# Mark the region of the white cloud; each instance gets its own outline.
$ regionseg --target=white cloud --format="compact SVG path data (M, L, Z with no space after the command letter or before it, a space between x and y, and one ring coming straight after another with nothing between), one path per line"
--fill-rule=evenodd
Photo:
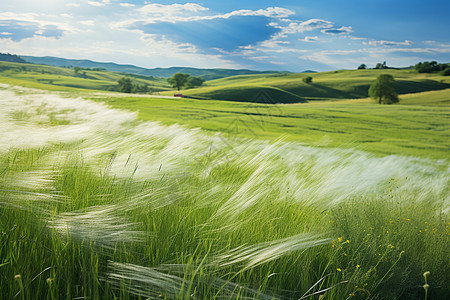
M403 42L388 41L384 40L380 40L376 41L377 40L373 40L368 42L363 42L363 44L367 44L373 46L411 46L412 44L412 42L408 40L406 40Z
M66 6L71 7L80 7L80 4L76 3L69 3L67 4L66 5Z
M273 38L259 43L259 47L260 46L264 48L275 48L281 45L288 45L291 43L288 41L281 41L276 39L276 37Z
M303 49L289 48L282 48L278 49L261 49L262 52L269 53L287 53L304 54L310 52L310 50Z
M316 36L307 36L302 39L299 39L299 41L306 42L315 42L319 40L320 39Z
M135 4L129 3L120 3L120 6L125 7L135 7Z
M298 23L294 22L290 23L288 27L284 29L285 33L302 33L308 31L312 31L317 29L330 28L334 25L333 24L332 22L320 19L311 19L306 21Z
M151 3L153 4L148 4L136 10L144 15L150 16L158 18L158 17L183 15L183 13L197 13L201 11L208 11L209 9L200 5L192 3L180 4L176 4L166 5L155 3Z
M450 48L450 44L447 44L439 43L435 41L425 41L425 43L435 46L439 47Z
M36 35L35 37L18 41L14 41L8 38L2 40L2 46L3 52L15 53L21 55L46 56L52 56L79 59L90 59L103 62L112 61L123 64L132 64L144 67L170 67L177 65L189 67L210 68L240 68L243 66L222 55L212 55L201 53L201 50L190 44L184 43L178 43L156 36L146 35L143 37L138 33L127 31L126 32L120 31L116 32L113 39L109 36L105 36L104 32L95 30L97 31L80 31L76 33L64 35L60 39L48 38ZM123 43L124 40L130 41L130 43Z
M387 48L377 48L367 49L365 50L369 53L379 53L377 54L384 53L400 52L409 53L421 53L430 54L434 55L440 53L450 53L450 48L429 48L431 47L425 48L391 48L385 47Z
M312 31L320 29L328 29L334 27L332 22L320 19L310 19L306 21L298 21L298 22L290 20L287 26L282 26L275 22L270 23L269 25L280 30L277 34L273 35L271 39L260 44L260 46L268 48L275 48L281 45L286 45L291 43L280 39L285 39L294 34L303 33L308 31ZM300 39L300 41L307 42L313 42L319 39L316 37L305 37L304 39Z
M110 0L104 0L100 2L94 1L88 1L88 4L94 6L98 7L102 7L107 5L110 4Z
M249 57L249 59L256 61L266 61L272 57L268 56L251 56L253 57Z
M101 7L105 6L105 4L101 2L89 1L88 0L88 4L92 6Z
M121 27L125 27L136 22L143 22L147 24L161 22L170 22L174 23L179 22L183 22L207 20L222 19L228 19L235 16L263 16L271 18L282 18L296 13L288 9L277 7L269 7L264 9L254 10L238 10L223 14L208 14L209 8L194 3L163 5L164 4L151 3L136 10L142 14L143 18L116 23L117 26Z
M9 32L8 32L1 32L0 35L2 35L9 36L13 34Z
M359 52L360 54L362 50L324 50L322 51L316 51L308 53L299 57L299 58L315 62L323 63L328 65L337 67L345 65L349 65L352 66L355 62L355 58Z
M284 62L271 61L268 63L272 64L277 65L286 65L288 64Z
M353 32L353 30L351 26L343 26L340 28L330 28L321 30L321 32L326 34L333 35L345 35L349 34Z
M96 23L92 20L86 20L78 22L80 23L87 26L94 26L95 24Z
M352 40L367 40L367 38L360 37L350 36L348 37Z
M23 13L5 12L0 14L0 21L16 21L23 22L26 24L32 23L36 23L39 27L43 28L49 26L53 26L60 30L67 32L77 32L78 30L77 28L65 22L61 22L59 16L46 15L33 13ZM52 22L52 19L57 20Z

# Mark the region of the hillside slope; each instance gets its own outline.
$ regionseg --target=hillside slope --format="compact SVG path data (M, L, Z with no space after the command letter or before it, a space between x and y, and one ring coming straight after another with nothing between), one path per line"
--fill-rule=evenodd
M171 89L166 79L149 76L138 75L97 70L87 69L76 70L68 68L55 67L45 65L29 64L6 62L0 62L0 77L4 78L3 82L7 81L10 83L15 84L13 81L20 81L17 84L44 89L59 90L63 90L67 88L87 89L96 90L116 90L118 85L118 80L123 77L128 77L132 79L133 84L140 85L147 85L150 92L155 92L166 91Z
M398 94L416 93L446 89L450 88L450 77L433 74L420 74L412 70L398 70L390 69L388 70L346 70L308 74L285 74L251 75L236 76L210 81L203 87L193 90L183 91L188 95L201 98L250 102L259 102L257 96L261 91L270 98L269 102L282 103L291 103L315 101L368 98L368 89L379 74L391 74L395 79L397 83L395 88ZM311 83L307 84L302 79L310 75L313 79Z
M67 66L86 68L103 68L110 71L150 76L163 77L167 78L179 72L189 74L192 76L200 76L207 80L215 79L244 74L256 74L279 73L285 73L287 72L269 71L256 71L244 69L205 69L185 67L155 68L151 69L139 67L132 65L124 65L113 63L109 63L97 62L89 60L77 60L46 56L47 57L21 56L24 59L29 62L37 64L42 64L60 67L69 67Z
M368 91L369 87L378 75L387 73L393 75L397 83L396 88L402 100L407 93L408 101L413 104L419 104L425 97L417 96L414 101L414 94L437 91L426 96L436 98L437 105L441 105L448 95L437 92L450 89L450 76L444 76L433 74L420 74L412 70L390 70L345 70L308 74L301 73L293 74L265 74L241 75L206 81L204 86L196 89L182 90L183 94L193 98L274 104L275 103L302 103L314 101L336 101L346 99L363 99L368 97ZM165 78L159 77L113 72L100 69L61 68L44 65L4 62L0 62L0 77L3 77L3 82L53 90L63 90L68 88L118 91L118 79L125 77L131 78L134 85L148 86L148 93L161 93L170 96L176 93ZM306 83L302 80L309 75L313 78L311 83Z

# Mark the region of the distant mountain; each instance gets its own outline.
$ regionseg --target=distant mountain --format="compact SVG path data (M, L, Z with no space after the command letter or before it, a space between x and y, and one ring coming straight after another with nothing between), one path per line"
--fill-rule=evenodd
M8 54L0 53L0 61L14 62L17 63L26 63L26 61L20 57L19 56L7 53Z
M217 79L237 75L262 74L270 74L277 73L282 74L290 72L268 71L256 71L244 69L204 69L185 67L156 68L150 69L139 67L132 65L124 65L113 63L105 63L88 60L77 60L46 56L47 57L20 56L28 62L36 64L41 64L60 67L70 67L93 68L102 68L109 71L134 74L147 76L164 77L168 78L178 72L190 74L192 76L200 76L207 80Z

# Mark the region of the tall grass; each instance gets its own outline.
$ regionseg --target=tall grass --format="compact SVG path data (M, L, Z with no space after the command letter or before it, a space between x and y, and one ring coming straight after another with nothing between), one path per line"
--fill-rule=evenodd
M176 126L163 126L157 123L138 122L132 113L109 109L101 104L35 91L5 87L0 92L1 135L0 140L0 290L4 299L68 299L79 298L102 299L314 299L321 295L327 299L425 299L423 273L429 270L427 298L444 299L450 296L448 257L449 170L447 161L395 156L378 157L353 150L313 148L297 143L229 140ZM48 116L52 115L69 122L57 123ZM26 119L21 119L19 111L26 113Z

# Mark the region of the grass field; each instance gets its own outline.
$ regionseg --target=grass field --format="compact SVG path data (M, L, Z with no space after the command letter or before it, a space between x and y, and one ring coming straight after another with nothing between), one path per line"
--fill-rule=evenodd
M304 75L246 76L210 81L206 87L191 91L199 96L237 95L248 102L158 98L149 96L99 92L113 78L78 79L69 74L11 73L7 70L0 74L0 261L0 292L6 299L450 299L449 236L450 183L449 170L449 91L447 79L393 70L401 86L416 93L401 93L399 105L377 105L364 96L363 89L377 74L375 70L360 72L344 71L314 74L313 85L298 83ZM278 96L284 99L298 98L309 103L275 104ZM67 87L57 86L56 75L67 81ZM324 93L316 97L308 96L306 90L313 96L318 88ZM260 94L263 103L251 102Z
M185 99L167 99L132 97L115 97L110 95L90 97L95 100L104 102L115 108L137 111L141 120L161 121L164 125L179 124L186 125L190 128L200 128L212 132L220 132L225 136L241 136L245 138L292 141L322 147L335 147L354 148L382 155L396 154L435 158L449 158L449 118L450 110L448 103L450 96L449 90L419 94L409 94L401 97L403 105L381 106L367 99L346 101L280 105ZM421 98L421 106L413 105L420 102Z
M321 294L323 299L425 299L424 281L430 286L427 292L428 299L446 299L450 296L448 256L449 167L444 136L448 131L445 106L378 106L363 102L281 105L277 116L265 107L246 107L244 103L185 100L153 99L142 97L107 97L101 94L55 93L1 85L0 184L0 289L5 299L81 299L317 299ZM235 130L228 135L187 128L200 126L210 130L222 130L213 113L225 124L245 109L266 111L261 124L273 128L266 133L267 142L242 132L248 138L235 138ZM313 126L359 132L386 136L380 143L384 150L357 151L347 147L333 147L343 136L338 132L327 132L329 139L319 136L315 146L312 136ZM300 122L302 114L309 116L309 146L295 130L285 141L274 142L284 124ZM383 151L399 151L394 129L385 133L379 128L390 122L417 156L383 155ZM114 107L140 108L138 113L108 108L103 101ZM331 125L332 115L345 121ZM164 123L144 121L138 119L162 119ZM426 151L424 137L433 142ZM173 125L177 119L189 127Z

